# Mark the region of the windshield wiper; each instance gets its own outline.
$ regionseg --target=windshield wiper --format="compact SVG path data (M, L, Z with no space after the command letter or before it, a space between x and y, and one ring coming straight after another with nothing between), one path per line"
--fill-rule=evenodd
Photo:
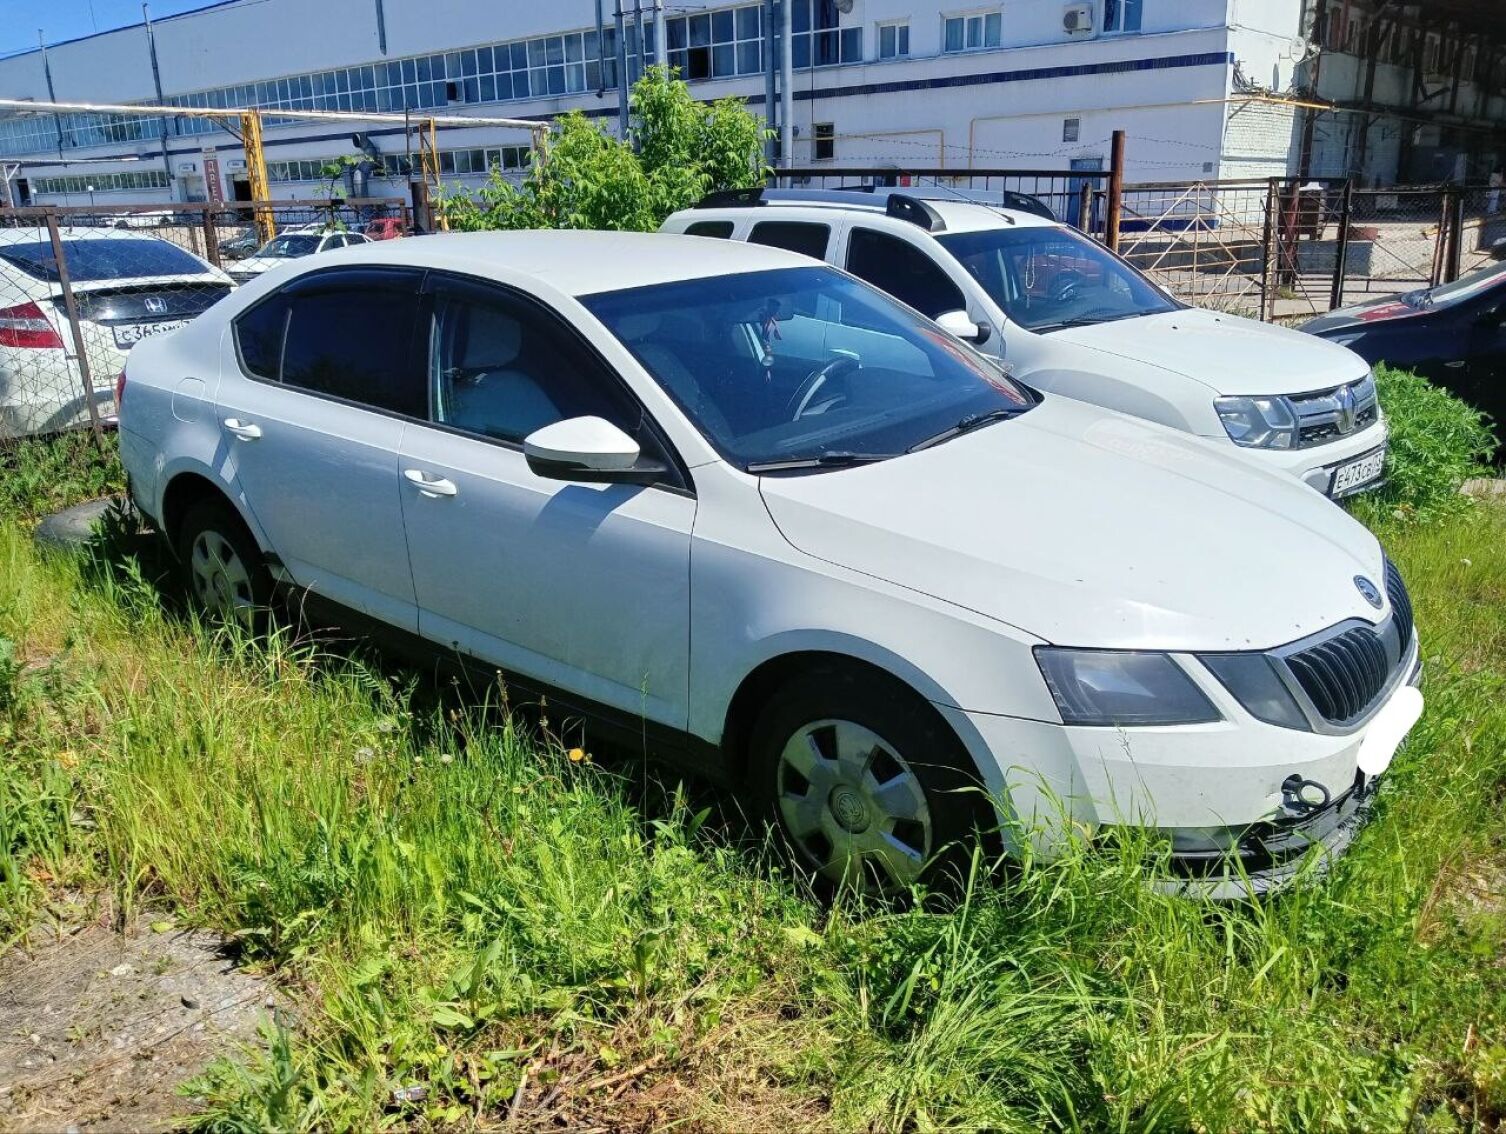
M837 451L809 457L792 458L751 463L745 466L746 471L752 474L816 468L838 468L877 462L891 459L899 454L854 453Z
M1080 316L1052 323L1048 323L1031 328L1034 332L1043 333L1058 330L1097 325L1139 316L1147 313L1138 311L1132 311L1098 316Z
M1019 415L1025 409L1000 409L965 415L955 425L911 446L906 452L911 454L941 443L986 425Z

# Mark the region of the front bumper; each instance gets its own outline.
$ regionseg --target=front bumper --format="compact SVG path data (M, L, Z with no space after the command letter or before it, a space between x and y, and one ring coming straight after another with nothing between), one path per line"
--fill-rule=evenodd
M1385 421L1381 419L1363 430L1327 443L1302 449L1282 450L1244 449L1240 451L1268 467L1278 469L1296 477L1323 494L1337 498L1377 488L1383 481L1377 477L1334 493L1335 477L1339 470L1377 451L1384 453L1388 442L1388 433Z
M1364 819L1380 778L1421 711L1421 665L1415 636L1399 681L1365 724L1348 734L1324 734L1268 725L1253 718L1210 677L1204 689L1225 719L1207 724L1123 729L1077 727L942 709L975 753L990 791L1001 803L1006 830L1048 856L1076 832L1096 832L1122 825L1149 828L1170 838L1183 832L1215 828L1234 829L1234 852L1172 852L1172 887L1222 899L1277 889L1301 869L1308 851L1316 847L1330 861L1346 848ZM1321 806L1312 809L1292 802L1291 778L1321 787Z

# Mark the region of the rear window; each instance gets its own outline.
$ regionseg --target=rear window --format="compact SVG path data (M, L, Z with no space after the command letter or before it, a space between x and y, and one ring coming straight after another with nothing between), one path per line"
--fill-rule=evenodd
M755 225L748 239L750 243L762 244L806 255L818 260L824 258L830 231L828 225L806 222L780 221L765 221Z
M206 267L189 254L166 241L136 238L100 238L96 239L65 239L61 242L71 282L82 282L178 275L204 275ZM54 282L58 280L57 264L50 241L0 245L0 259L36 279Z

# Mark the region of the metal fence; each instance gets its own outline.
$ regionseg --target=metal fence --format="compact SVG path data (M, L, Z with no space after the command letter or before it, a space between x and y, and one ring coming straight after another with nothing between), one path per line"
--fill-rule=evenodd
M0 442L83 427L101 430L114 421L116 383L131 349L143 339L181 327L243 282L283 261L364 240L397 237L409 230L409 214L402 200L381 198L339 202L317 201L0 209Z

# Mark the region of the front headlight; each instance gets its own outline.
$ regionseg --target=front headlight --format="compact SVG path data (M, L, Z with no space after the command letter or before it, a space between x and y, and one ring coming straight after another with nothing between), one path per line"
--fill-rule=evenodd
M1283 727L1310 731L1311 727L1291 693L1280 679L1265 655L1257 653L1200 654L1200 660L1253 717L1263 722Z
M1230 438L1235 444L1247 447L1274 449L1291 449L1297 445L1297 422L1296 417L1286 399L1281 397L1261 397L1233 396L1216 398L1215 404L1216 411Z
M1219 712L1171 656L1162 653L1036 647L1034 655L1066 725L1135 726L1201 723L1221 720Z

